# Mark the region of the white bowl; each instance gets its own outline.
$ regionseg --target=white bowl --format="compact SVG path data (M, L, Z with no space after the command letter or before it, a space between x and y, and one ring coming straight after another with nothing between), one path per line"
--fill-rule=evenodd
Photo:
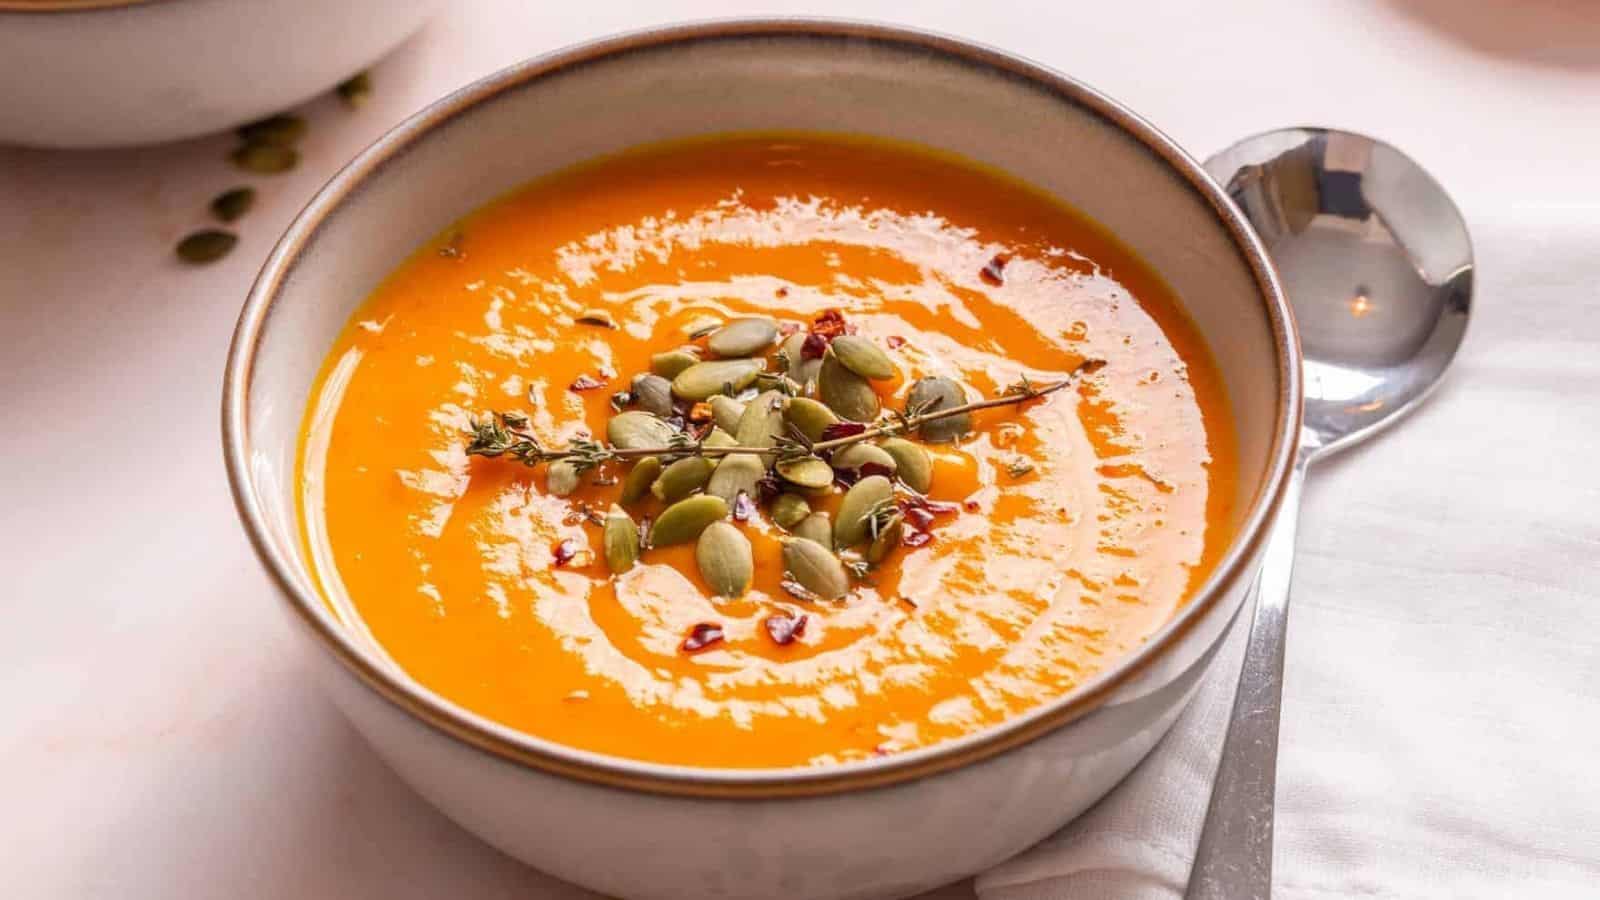
M45 147L81 148L154 143L202 135L269 115L308 99L361 70L414 33L440 4L437 0L0 0L0 80L5 96L0 102L0 142Z
M232 347L224 391L224 445L230 479L246 529L281 589L337 705L395 770L448 815L499 848L561 878L622 897L862 898L904 895L974 873L1024 849L1090 806L1133 768L1180 714L1239 609L1284 485L1299 419L1300 360L1289 311L1260 243L1222 191L1171 141L1116 103L1064 76L992 50L933 35L851 23L781 20L680 26L604 40L515 66L434 104L365 151L315 198L275 249L246 303ZM777 129L860 132L941 147L1008 170L1091 214L1130 245L1175 287L1217 356L1238 423L1240 474L1234 540L1216 571L1178 615L1139 649L1072 693L987 731L912 752L834 767L736 770L659 765L565 747L497 725L416 684L328 608L312 585L296 524L294 465L303 411L321 360L358 304L416 246L449 222L534 177L630 145L713 132Z

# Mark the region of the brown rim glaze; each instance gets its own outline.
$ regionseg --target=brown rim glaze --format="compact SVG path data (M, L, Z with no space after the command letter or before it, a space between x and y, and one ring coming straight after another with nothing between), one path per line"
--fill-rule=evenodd
M37 13L41 14L100 11L176 2L176 0L0 0L0 13L8 12Z
M1249 564L1263 542L1286 485L1300 419L1302 365L1292 315L1264 249L1240 213L1194 159L1146 121L1100 93L1057 72L1000 51L942 35L866 23L822 19L759 19L722 21L665 27L598 40L520 63L443 98L388 132L336 175L307 206L273 250L246 300L230 349L223 390L222 425L225 461L236 506L254 547L299 619L348 669L380 696L436 729L495 756L545 772L610 786L661 794L740 799L817 795L895 784L980 761L1044 735L1097 708L1112 691L1160 657L1218 603L1228 589L1251 575ZM556 73L626 53L666 46L773 36L870 41L947 57L1026 81L1094 113L1123 130L1173 170L1209 204L1251 268L1274 333L1280 391L1268 473L1251 502L1249 514L1221 562L1185 607L1139 649L1066 696L984 731L893 756L833 766L746 770L664 765L584 751L518 732L471 712L376 665L336 621L313 586L296 578L289 558L296 553L272 542L264 514L255 498L249 465L248 402L257 345L281 284L327 219L372 175L439 126L500 95Z

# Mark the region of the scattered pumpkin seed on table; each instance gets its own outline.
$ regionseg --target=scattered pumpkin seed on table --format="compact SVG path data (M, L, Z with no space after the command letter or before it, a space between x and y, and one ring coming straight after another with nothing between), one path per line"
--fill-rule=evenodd
M243 170L259 174L276 174L288 171L296 166L299 160L299 154L294 148L275 144L249 143L236 148L230 155L230 159L235 165Z
M363 71L341 82L336 88L336 93L347 105L353 108L363 106L370 97L372 90L372 82L370 73Z
M238 137L247 143L256 144L267 144L287 147L298 143L308 131L307 121L298 116L286 113L275 115L240 126L235 130Z
M210 211L220 221L230 223L240 218L252 208L256 194L253 188L246 186L241 186L229 190L215 197L210 204Z
M230 232L212 229L208 229L192 233L179 242L175 249L177 256L183 261L190 264L203 264L216 261L229 253L237 243L237 236Z

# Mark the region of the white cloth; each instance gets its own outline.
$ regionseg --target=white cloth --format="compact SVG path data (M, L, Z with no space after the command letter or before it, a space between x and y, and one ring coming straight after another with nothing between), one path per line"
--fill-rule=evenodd
M1457 194L1473 225L1481 271L1471 335L1450 383L1411 422L1313 473L1301 526L1279 783L1279 896L1309 898L1600 897L1600 654L1600 578L1595 461L1600 443L1600 198L1593 163L1600 155L1600 15L1587 0L1465 4L1439 0L1136 0L1088 5L1034 0L690 0L569 3L461 2L375 71L374 98L358 112L316 102L299 170L248 180L227 168L228 136L139 151L59 154L0 149L0 537L5 576L0 651L0 879L5 897L134 900L176 897L518 900L588 896L501 857L434 812L383 768L314 689L235 519L222 475L215 416L225 346L250 279L294 213L338 166L401 117L480 74L562 44L678 18L785 12L892 19L992 43L1066 70L1132 105L1200 156L1254 130L1317 121L1377 133L1415 155ZM977 881L991 900L1173 897L1194 842L1232 675L1210 684L1167 742L1120 790L1057 838ZM177 265L170 247L205 220L209 198L244 179L261 191L230 258L201 270ZM973 896L964 884L937 893L942 900Z
M1292 603L1279 774L1275 897L1593 898L1600 895L1600 653L1600 480L1593 469L1600 431L1600 227L1551 219L1545 236L1530 237L1526 228L1475 222L1479 276L1468 340L1447 384L1415 416L1372 442L1312 470L1302 521ZM1243 645L1239 629L1220 663L1169 736L1112 795L1051 839L977 880L983 900L1167 900L1181 896L1221 747Z

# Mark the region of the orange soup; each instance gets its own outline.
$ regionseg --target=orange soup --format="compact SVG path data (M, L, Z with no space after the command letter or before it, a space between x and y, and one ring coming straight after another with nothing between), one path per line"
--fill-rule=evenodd
M307 412L300 474L304 532L327 600L422 685L483 716L563 745L649 761L715 767L813 766L895 753L973 733L1061 696L1139 646L1185 602L1225 548L1235 472L1233 425L1213 361L1171 290L1138 257L1082 215L1002 174L929 150L851 138L784 134L717 137L632 150L544 178L450 227L408 260L367 299L332 350Z

